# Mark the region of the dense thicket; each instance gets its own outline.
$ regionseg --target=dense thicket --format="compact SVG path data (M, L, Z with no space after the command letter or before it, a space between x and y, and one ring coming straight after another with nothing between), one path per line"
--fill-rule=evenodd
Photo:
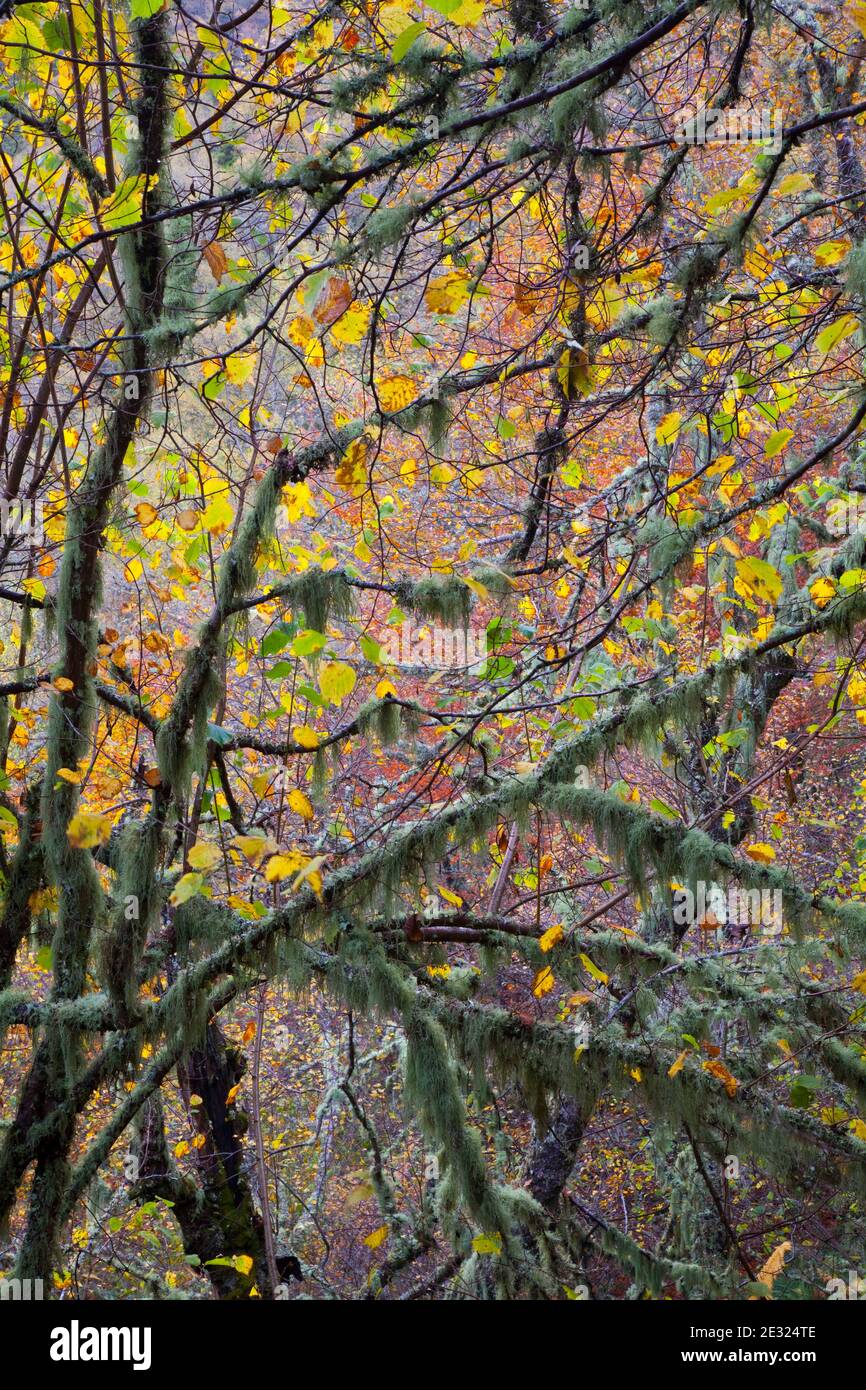
M134 1285L153 1294L371 1297L814 1296L856 1262L866 1185L862 747L866 602L863 350L866 257L861 85L866 9L756 0L422 3L217 6L69 1L15 6L0 27L0 303L2 307L0 793L0 1216L6 1270L72 1288L72 1251L90 1262L88 1294ZM743 922L720 919L716 888L747 906ZM680 913L685 889L704 910Z

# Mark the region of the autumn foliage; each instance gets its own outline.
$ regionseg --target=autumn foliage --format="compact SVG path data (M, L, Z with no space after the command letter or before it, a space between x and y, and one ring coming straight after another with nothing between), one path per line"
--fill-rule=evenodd
M864 369L866 318L866 3L669 0L417 0L304 6L65 0L0 7L0 759L0 1273L48 1280L56 1298L817 1298L858 1262L866 1191L866 463Z

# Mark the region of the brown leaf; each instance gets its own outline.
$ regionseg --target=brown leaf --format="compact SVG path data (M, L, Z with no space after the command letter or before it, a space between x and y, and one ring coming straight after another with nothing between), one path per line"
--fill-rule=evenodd
M346 310L352 302L353 294L349 282L339 277L331 277L323 294L314 312L315 321L323 326L327 327L334 323Z
M219 285L228 268L228 262L224 251L218 242L211 242L204 249L203 255L216 283Z

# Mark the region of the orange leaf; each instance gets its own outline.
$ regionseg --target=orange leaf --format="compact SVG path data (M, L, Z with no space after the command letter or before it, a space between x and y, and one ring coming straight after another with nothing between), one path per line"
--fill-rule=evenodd
M738 1081L720 1060L715 1059L702 1063L704 1070L722 1082L729 1097L733 1099L736 1095Z

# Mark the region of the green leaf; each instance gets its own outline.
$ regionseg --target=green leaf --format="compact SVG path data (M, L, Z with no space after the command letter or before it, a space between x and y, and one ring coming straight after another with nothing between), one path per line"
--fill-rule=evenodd
M224 372L218 372L202 386L202 394L205 399L212 401L218 398L225 388L226 382L226 378Z
M325 635L313 629L307 629L297 635L292 644L293 654L297 656L307 656L320 650L325 646L327 639Z
M791 1082L789 1097L791 1105L796 1108L808 1108L814 1103L815 1093L820 1087L820 1079L814 1075L802 1074L795 1077Z
M391 58L394 63L399 63L420 35L427 27L424 22L418 21L410 24L399 34L392 48Z
M656 797L651 800L650 805L650 809L670 819L678 820L679 816L678 812L660 798Z
M774 457L783 450L794 435L794 431L789 428L783 428L772 433L767 440L765 446L765 455L768 459Z
M262 656L266 657L274 654L286 646L291 639L293 633L280 624L262 639L261 648Z
M362 634L360 640L360 646L365 657L374 664L380 664L382 659L382 653L380 644L366 634Z
M838 343L857 330L858 324L856 317L850 313L837 320L822 331L816 339L816 348L823 353L827 353Z
M224 747L231 743L233 739L233 735L228 730L221 726L212 723L208 723L207 727L208 739L220 747Z
M100 209L100 219L105 230L115 231L136 223L142 218L142 200L145 187L145 178L142 174L124 179Z

